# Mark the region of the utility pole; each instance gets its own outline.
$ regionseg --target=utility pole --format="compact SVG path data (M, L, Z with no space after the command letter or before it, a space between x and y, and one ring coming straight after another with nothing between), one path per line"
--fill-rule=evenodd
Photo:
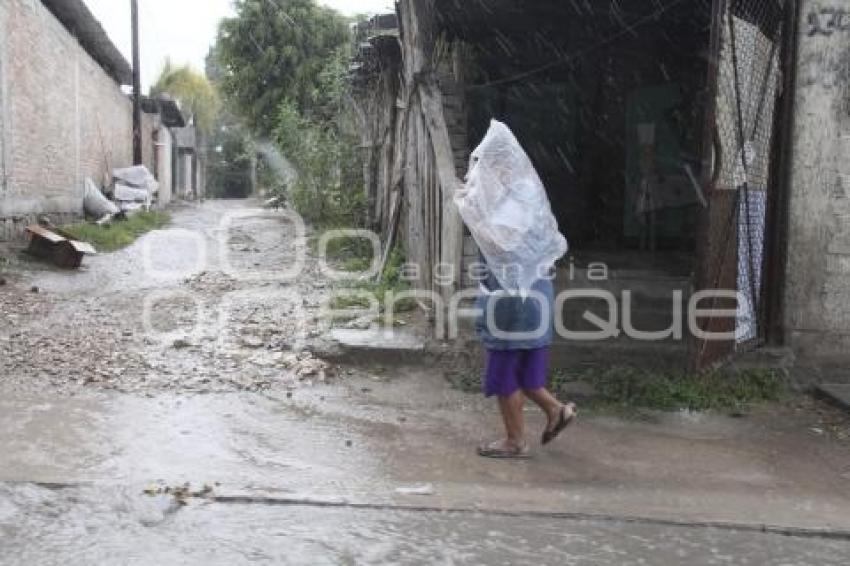
M141 165L143 161L142 154L141 108L141 77L140 62L139 29L138 0L131 0L131 8L132 41L133 75L133 155L134 165Z

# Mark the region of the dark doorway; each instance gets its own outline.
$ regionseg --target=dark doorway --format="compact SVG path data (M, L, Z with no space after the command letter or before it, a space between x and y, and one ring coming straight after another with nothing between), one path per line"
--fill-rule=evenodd
M703 130L705 121L711 17L711 1L661 2L650 0L632 0L608 3L552 2L488 2L489 10L475 10L476 2L444 11L449 30L471 46L473 63L468 91L470 146L474 147L483 136L492 117L508 123L531 157L547 188L556 217L575 251L591 253L644 250L693 257L697 214L706 201L700 187Z

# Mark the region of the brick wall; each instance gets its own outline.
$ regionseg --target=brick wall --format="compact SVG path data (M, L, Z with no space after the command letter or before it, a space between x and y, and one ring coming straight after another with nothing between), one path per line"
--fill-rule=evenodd
M0 238L7 238L39 214L60 215L64 218L81 215L84 179L88 176L100 185L111 168L130 165L132 161L132 110L130 100L39 0L3 0L0 4L0 161L0 226Z
M846 368L850 360L850 28L835 23L850 20L850 6L844 1L825 2L808 0L803 2L803 15L798 33L800 44L798 57L794 151L790 212L786 313L786 325L789 343L793 348L808 380L841 379L850 381ZM834 18L837 12L846 14L843 18Z

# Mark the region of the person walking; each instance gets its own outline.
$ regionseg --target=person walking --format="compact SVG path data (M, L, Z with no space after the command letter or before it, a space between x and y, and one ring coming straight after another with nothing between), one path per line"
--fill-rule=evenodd
M477 449L480 456L496 458L523 458L528 456L529 450L525 439L524 408L526 399L530 399L543 411L547 419L547 424L541 436L541 444L546 445L553 441L575 420L577 413L575 403L563 404L547 390L551 342L553 338L553 284L549 274L537 280L527 296L507 294L490 269L486 268L486 276L480 283L480 291L476 307L479 313L476 323L476 331L486 350L486 361L483 382L485 396L497 398L505 430L505 438L484 444Z
M497 398L505 430L504 438L478 446L478 455L492 458L525 458L530 455L525 438L524 409L526 399L531 399L544 413L548 422L541 435L542 445L550 444L577 418L576 404L561 402L547 390L551 344L553 339L554 263L566 254L568 247L566 240L560 233L544 188L530 160L508 127L494 119L485 138L472 154L469 170L454 198L461 215L481 251L481 260L473 278L478 281L480 290L476 305L478 312L475 331L486 349L486 364L483 380L485 395Z

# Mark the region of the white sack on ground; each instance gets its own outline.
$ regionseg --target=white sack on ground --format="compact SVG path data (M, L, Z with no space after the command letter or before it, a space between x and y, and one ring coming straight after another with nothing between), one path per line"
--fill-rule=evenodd
M112 215L119 213L119 209L114 203L107 199L91 179L86 179L85 183L84 198L83 202L84 210L88 215L94 218L101 218L105 216Z
M151 199L151 195L147 190L143 189L135 188L120 183L115 185L114 196L115 201L135 202L148 203Z
M487 134L472 155L467 183L454 197L462 217L503 289L510 291L527 291L540 276L568 251L567 239L560 233L544 187L531 161L509 128L494 119Z
M152 195L158 192L159 188L159 184L154 177L145 166L141 165L127 168L117 169L113 171L113 177L116 183L122 183L134 188L147 190Z

